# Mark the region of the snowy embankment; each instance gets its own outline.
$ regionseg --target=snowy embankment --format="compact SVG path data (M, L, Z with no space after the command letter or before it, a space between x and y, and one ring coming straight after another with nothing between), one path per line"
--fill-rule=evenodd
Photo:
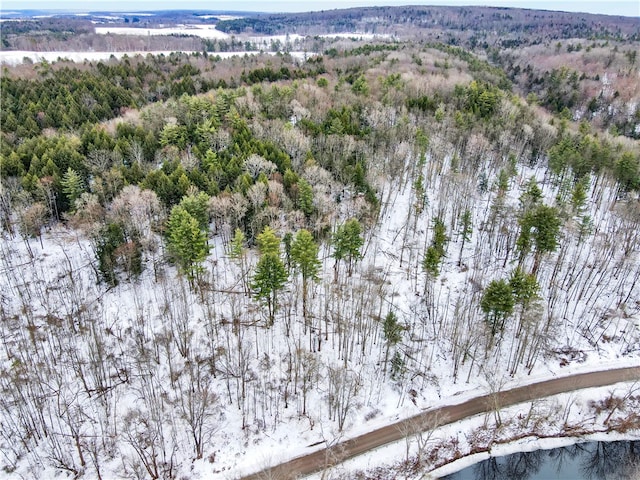
M619 383L606 387L583 389L568 393L547 397L501 409L497 418L494 411L434 429L425 426L423 434L408 435L405 439L376 449L331 468L327 471L307 477L313 480L327 478L342 479L352 478L358 472L366 472L374 478L390 478L423 479L444 477L492 457L506 456L514 453L554 449L578 443L604 441L640 440L640 431L636 429L622 433L612 428L618 418L614 415L605 421L608 411L594 413L594 405L603 405L610 399L616 397L621 398L630 393L637 394L640 387L636 381ZM618 411L621 418L631 415L638 404L637 400ZM418 461L441 466L424 470L417 467ZM496 424L498 417L502 425Z

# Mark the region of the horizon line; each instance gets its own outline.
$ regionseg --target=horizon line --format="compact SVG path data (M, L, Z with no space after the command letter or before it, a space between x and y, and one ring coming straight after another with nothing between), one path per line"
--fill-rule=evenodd
M34 12L69 13L114 13L129 14L157 12L191 12L224 13L265 14L287 14L314 13L332 11L380 8L418 7L427 8L484 8L504 10L520 10L575 14L579 14L640 19L640 12L636 15L581 11L559 10L547 8L536 8L520 6L482 5L467 4L463 5L445 5L437 4L427 5L407 4L409 5L367 6L348 6L341 8L327 8L295 11L275 10L225 9L190 8L154 8L132 9L93 9L71 8L16 8L4 9L0 4L0 16L9 13Z

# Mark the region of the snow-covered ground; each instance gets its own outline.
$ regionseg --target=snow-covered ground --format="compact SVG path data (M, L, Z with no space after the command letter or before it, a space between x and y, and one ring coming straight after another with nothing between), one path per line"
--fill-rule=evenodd
M126 55L130 56L141 55L167 55L173 52L168 50L156 51L112 51L108 52L96 51L45 51L7 50L0 50L0 64L17 65L24 63L26 59L36 62L44 61L51 62L63 59L75 62L107 60L113 56L119 59ZM146 36L153 35L190 35L210 39L230 39L231 36L216 29L214 25L186 25L177 27L149 28L125 27L95 27L95 32L99 34L130 35ZM279 43L282 47L293 45L296 49L296 44L306 38L302 35L294 34L286 35L258 36L249 36L243 35L235 36L236 40L253 44L259 50L269 53L274 43ZM320 35L326 38L338 38L364 40L370 40L376 38L387 38L391 36L384 34L370 34L354 32L343 33ZM225 58L255 54L255 51L243 51L239 52L211 52L211 54ZM305 59L310 53L302 51L290 51L289 54L299 59ZM194 53L187 50L182 53Z
M392 473L401 461L414 458L420 453L419 440L424 441L423 456L435 448L444 450L438 461L443 463L452 458L454 453L464 455L428 472L428 478L440 478L459 471L489 458L503 456L518 452L554 449L578 443L594 441L640 440L640 430L634 430L623 434L616 432L607 432L608 427L602 424L603 415L598 420L589 407L590 403L606 399L613 392L623 396L631 390L639 388L637 382L625 382L605 387L585 389L574 392L544 398L534 402L528 402L502 409L500 414L503 424L527 417L535 409L534 417L546 418L531 435L519 438L525 430L511 430L503 425L504 432L497 429L492 413L477 416L427 432L420 438L415 434L405 439L379 448L333 467L327 472L322 472L309 476L309 480L320 480L324 478L346 478L358 471L371 471L382 468ZM470 444L470 439L481 437L473 432L484 432L490 446L488 451L469 454L470 449L478 446ZM596 433L576 433L571 437L571 428L582 428ZM425 471L414 476L402 477L411 480L424 479ZM456 444L457 453L449 447ZM574 373L582 373L584 369L579 369ZM386 478L394 478L389 474ZM532 418L531 423L538 419Z
M238 39L243 40L247 40L253 43L258 44L268 44L272 42L280 42L285 45L288 42L294 42L299 41L305 39L305 37L301 35L295 34L288 34L286 35L279 35L257 36L237 36Z
M198 15L197 14L198 18L205 19L217 19L221 21L234 20L242 18L243 17L231 15L217 14L215 15Z
M215 25L183 25L175 27L148 28L138 27L125 27L105 26L95 27L95 33L100 34L131 35L191 35L204 38L227 39L232 36L216 29ZM339 33L323 34L318 36L325 38L336 38L366 40L391 38L390 34L378 34L358 32L343 32ZM279 40L280 42L300 40L306 37L298 34L288 34L286 35L254 36L238 35L233 35L238 39L258 42Z
M131 35L145 36L158 35L188 35L197 36L202 38L215 39L226 39L231 37L229 35L216 29L214 25L184 25L184 26L157 28L117 27L95 27L95 33L100 34Z
M138 55L169 55L176 52L168 51L159 51L97 52L93 51L73 52L64 51L50 52L22 51L0 51L0 64L17 65L24 63L26 58L33 62L45 61L50 62L58 61L60 59L80 63L87 61L98 61L107 60L113 57L119 59L125 56L132 57ZM208 54L214 57L218 56L223 59L240 56L249 55L254 55L264 53L274 55L278 52L240 51L242 52L211 52ZM295 58L303 60L309 55L308 52L295 51L287 53ZM184 51L180 53L193 54L197 52L188 51Z
M530 375L520 374L515 379L504 374L504 365L495 365L484 378L476 375L467 383L452 379L448 360L437 355L429 370L434 375L432 386L411 382L402 387L380 380L381 370L373 364L362 367L363 384L359 391L359 406L349 414L345 430L341 433L333 422L328 420L323 390L309 392L308 405L312 411L309 416L297 415L293 406L268 414L268 425L256 425L262 406L256 409L249 427L243 430L240 410L229 406L220 415L217 429L209 441L205 456L215 455L215 461L203 460L187 461L189 440L185 433L179 435L181 471L187 468L192 478L232 479L343 440L372 430L436 406L462 402L475 396L486 394L491 387L488 382L503 375L502 388L528 384L548 377L639 364L636 356L620 356L614 344L606 344L598 351L587 355L583 362L561 367L556 363L538 362ZM44 235L44 248L35 239L27 240L35 258L30 262L25 243L14 239L3 253L6 260L2 280L10 283L1 289L16 298L20 282L13 278L16 274L31 286L41 284L67 288L68 279L58 284L69 264L74 271L75 287L81 291L81 299L121 333L140 329L138 318L146 318L144 328L161 334L167 321L162 305L178 293L181 282L171 267L166 270L160 283L154 281L149 268L137 283L125 283L107 291L96 283L90 264L94 262L91 244L73 231L58 229ZM335 472L346 472L401 460L406 454L407 442L399 442L339 466ZM184 308L194 335L194 345L206 340L206 315L196 295L186 289L174 299L178 309ZM211 257L207 265L222 288L231 288L234 281L234 267L225 254L225 248L220 238L215 238ZM378 233L382 252L394 249L393 235L387 234L403 226L405 217L398 214L409 203L410 193L398 189L394 203L396 210L383 223L384 229ZM258 349L265 353L280 351L285 345L270 344L276 339L271 335L260 337L248 329L245 348ZM476 427L484 419L477 418L441 429L436 438L464 437L462 433ZM611 390L606 388L595 392L582 392L573 396L576 407L570 410L573 419L579 421L582 406L589 399L597 399ZM399 270L394 290L409 299L414 289ZM119 413L139 409L135 397L124 395L116 401ZM280 368L272 364L255 382L275 382ZM340 362L337 351L325 342L322 355L327 363ZM481 455L457 462L454 467L439 472L445 474L481 459ZM221 381L215 391L221 400L228 398ZM501 449L500 454L521 449L523 444L519 443ZM413 384L420 393L412 400L406 392ZM295 343L305 349L306 340L298 332ZM233 301L221 299L223 310L233 308ZM536 448L539 444L524 439L525 448ZM106 463L103 467L119 471L118 463ZM120 445L121 455L132 455L125 445ZM16 473L29 476L26 463ZM551 405L562 404L566 395L558 400L551 400ZM325 270L330 271L330 259L325 256ZM507 412L516 412L525 407L511 407ZM280 422L272 423L273 415L282 417ZM56 313L63 317L66 306ZM389 258L387 254L379 254L376 258ZM505 418L518 414L504 412ZM272 328L283 329L281 322ZM450 273L449 282L458 274ZM544 446L556 446L552 441Z
M388 34L378 34L355 32L342 32L344 33L339 33L323 34L319 37L328 38L356 39L361 40L384 39L392 38L392 35Z
M154 55L169 55L172 51L141 51L119 52L107 52L85 51L78 52L60 51L48 52L26 51L0 51L0 64L16 65L24 63L26 58L34 62L40 62L42 61L53 62L59 59L69 60L73 62L81 63L85 61L96 61L107 60L112 57L119 59L125 56L133 56L140 55L145 56L149 54Z

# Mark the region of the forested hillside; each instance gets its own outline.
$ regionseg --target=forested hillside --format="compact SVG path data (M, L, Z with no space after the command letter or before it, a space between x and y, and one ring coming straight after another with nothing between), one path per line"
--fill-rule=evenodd
M452 394L464 385L491 385L571 365L640 358L640 144L624 129L576 119L552 99L544 77L536 95L521 96L522 75L456 46L435 42L324 40L327 49L300 61L287 54L246 56L223 60L206 54L135 58L74 66L42 63L5 69L2 78L2 134L0 156L1 271L0 438L2 469L9 478L44 478L60 472L72 478L233 478L272 461L264 454L324 441L328 444L375 419L405 416ZM617 53L613 62L636 62Z

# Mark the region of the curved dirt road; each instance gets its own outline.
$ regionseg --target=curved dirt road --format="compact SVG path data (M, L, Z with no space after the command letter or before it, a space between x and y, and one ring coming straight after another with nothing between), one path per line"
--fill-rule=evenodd
M580 389L605 386L624 381L640 380L640 366L579 374L544 381L521 387L514 388L497 393L480 396L456 405L445 406L430 410L340 443L332 447L313 452L243 478L242 480L293 479L320 471L328 466L334 465L376 448L401 439L421 429L426 430L458 421L475 415L493 410L496 406L505 407L561 393L569 392Z

